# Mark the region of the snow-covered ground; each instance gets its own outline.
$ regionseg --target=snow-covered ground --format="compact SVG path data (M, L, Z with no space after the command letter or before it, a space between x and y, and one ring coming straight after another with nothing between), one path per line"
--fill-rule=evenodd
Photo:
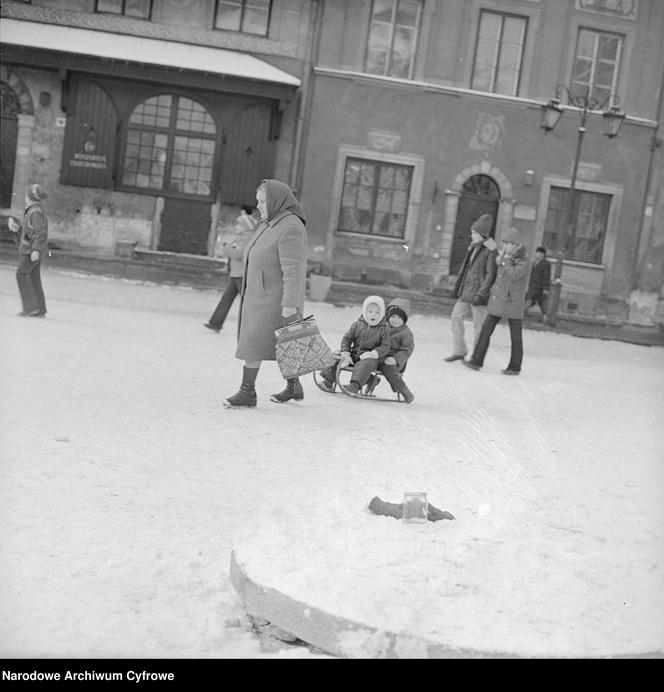
M254 410L225 410L220 402L238 389L242 364L234 358L237 303L219 336L203 328L219 294L45 270L48 318L21 318L13 267L0 266L1 369L0 650L1 657L110 658L306 657L316 655L304 647L262 650L229 579L230 550L237 545L251 577L316 607L356 621L458 647L531 656L609 656L664 653L664 349L525 330L525 359L520 378L500 375L508 360L509 332L502 323L497 327L482 373L442 361L452 349L449 318L412 316L416 347L406 378L416 400L412 405L357 401L317 390L310 376L304 379L305 401L280 405L268 400L283 385L276 364L266 363L258 377L259 406ZM399 503L405 490L424 490L432 503L457 519L414 526L367 512L372 496ZM313 303L308 305L334 347L360 309Z

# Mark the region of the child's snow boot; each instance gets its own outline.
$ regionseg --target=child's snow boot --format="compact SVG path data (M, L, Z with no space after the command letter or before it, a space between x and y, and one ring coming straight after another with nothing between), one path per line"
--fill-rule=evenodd
M303 390L300 382L298 378L289 378L287 381L287 385L285 389L278 393L270 396L271 401L279 403L284 403L292 399L298 401L304 398Z
M259 368L249 368L244 365L242 383L239 391L235 394L223 401L223 406L228 408L255 407L257 403L257 397L254 384L259 370Z
M346 386L347 391L353 394L358 394L360 390L360 386L358 382L356 381L351 381L347 387Z
M404 399L406 403L410 403L414 400L414 396L404 382L401 386L399 392Z

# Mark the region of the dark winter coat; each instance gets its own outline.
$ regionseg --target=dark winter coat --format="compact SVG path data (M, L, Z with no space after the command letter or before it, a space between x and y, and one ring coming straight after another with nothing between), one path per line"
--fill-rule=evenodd
M42 205L36 201L26 208L21 224L21 234L18 252L21 255L29 255L34 251L38 251L42 259L47 251L48 224L47 218Z
M551 269L551 265L544 257L540 260L534 263L533 262L528 285L528 296L538 297L543 291L548 291L550 287Z
M375 350L378 355L378 359L384 358L390 350L389 329L384 317L375 325L370 325L363 315L359 319L353 322L341 340L340 352L349 352L354 363L356 362L361 354L365 352Z
M488 314L511 319L522 319L525 305L526 286L528 281L530 266L530 260L527 258L525 248L519 244L512 253L498 254L497 258L498 268L495 282L491 290L488 307Z
M414 336L412 331L405 322L401 327L395 328L390 325L388 320L389 348L387 356L391 356L395 358L400 371L403 371L407 362L414 350ZM410 310L410 302L406 299L394 298L387 307L389 313L389 307L394 305L400 307L409 318Z
M276 360L275 347L275 330L282 327L282 307L296 307L302 314L304 306L307 260L307 239L302 209L288 186L278 181L264 181L267 195L267 219L260 223L244 251L244 271L239 312L237 358L247 361Z
M251 229L235 230L224 235L221 241L221 250L224 255L229 258L229 274L231 278L239 278L243 276L244 266L244 249L252 237L256 229Z
M488 239L480 243L471 243L464 259L461 270L454 288L453 296L459 300L478 305L486 305L488 301L490 290L496 276L497 267L495 261L497 250L490 248L495 248L495 241Z

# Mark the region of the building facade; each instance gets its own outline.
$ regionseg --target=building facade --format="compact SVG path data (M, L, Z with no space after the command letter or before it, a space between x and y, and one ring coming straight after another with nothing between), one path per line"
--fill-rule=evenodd
M562 277L561 311L598 316L624 315L634 284L634 268L641 237L646 189L655 179L647 173L659 151L653 147L661 114L662 76L664 72L664 3L641 0L378 0L362 2L326 0L318 46L301 187L310 222L310 244L338 278L384 282L427 290L449 287L455 279L469 241L469 226L482 212L495 217L495 238L513 224L522 230L529 253L542 244L554 258L565 219L579 124L579 109L567 108L555 129L547 134L540 127L541 106L554 96L558 84L567 85L574 94L589 93L600 103L617 104L628 114L617 137L605 138L600 110L588 117L575 186L575 222L569 238ZM657 296L661 291L661 262Z
M150 249L213 256L217 236L236 218L240 205L255 205L256 182L265 177L290 178L297 124L300 80L308 44L309 3L287 0L244 2L213 0L36 0L29 2L3 2L1 27L3 124L2 209L21 209L26 181L40 181L49 191L50 238L59 245L89 248L100 253L112 253L120 240Z
M496 240L511 225L521 228L529 254L543 244L553 259L566 236L560 311L599 317L625 317L643 323L664 322L664 247L661 134L664 69L664 3L654 0L31 0L3 0L1 12L2 159L0 215L20 208L27 180L47 185L53 240L110 254L121 240L154 250L212 256L217 238L243 204L253 204L255 186L262 177L277 177L295 188L307 212L310 256L336 278L444 293L453 284L468 244L470 224L484 212L493 215ZM596 99L576 157L580 110L567 104L563 87ZM565 112L549 134L540 129L541 108L558 92ZM602 111L613 105L627 113L618 137L604 137ZM570 192L575 158L578 162L573 197ZM572 201L573 224L565 222Z

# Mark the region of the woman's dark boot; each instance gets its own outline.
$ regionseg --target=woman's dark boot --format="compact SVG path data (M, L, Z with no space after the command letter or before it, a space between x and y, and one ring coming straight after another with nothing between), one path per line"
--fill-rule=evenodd
M304 398L303 390L298 378L291 378L286 380L287 385L284 390L276 394L271 395L270 400L279 403L284 403L292 399L298 401Z
M228 408L251 407L255 407L257 402L257 397L255 389L255 381L260 368L249 368L244 365L242 383L240 389L237 393L223 401L223 406Z

